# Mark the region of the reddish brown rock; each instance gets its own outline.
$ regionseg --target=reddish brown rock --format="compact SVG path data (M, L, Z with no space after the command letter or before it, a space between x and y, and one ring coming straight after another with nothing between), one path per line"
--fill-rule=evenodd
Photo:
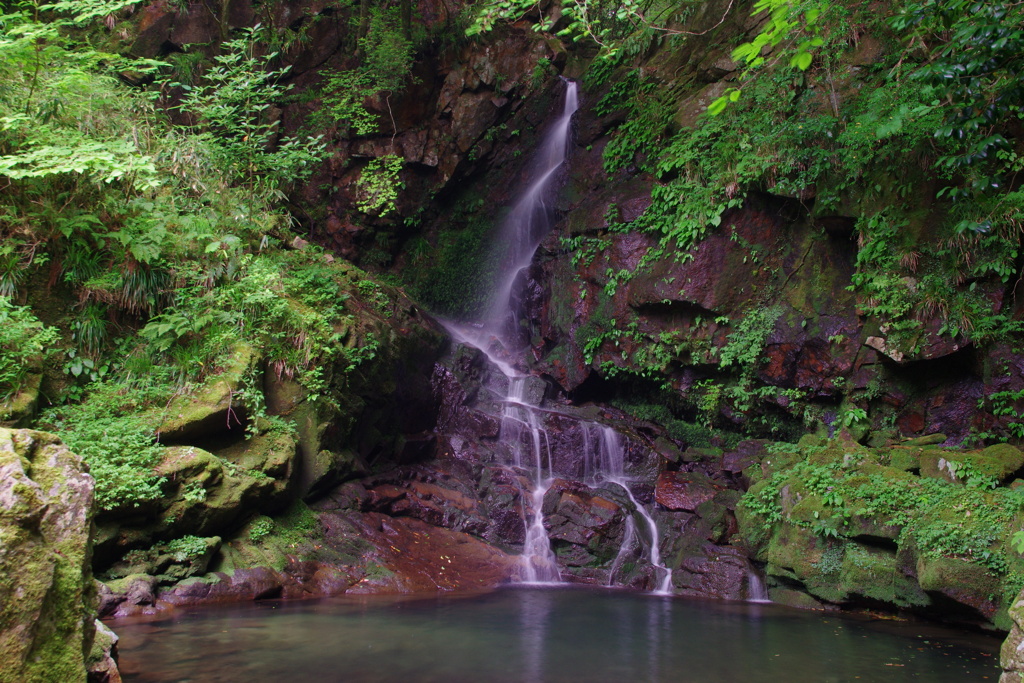
M364 538L374 546L373 557L384 570L376 575L366 575L349 592L403 592L465 590L495 586L509 581L515 574L518 567L518 558L507 554L467 534L440 528L412 518L393 518L375 512L351 517Z
M677 594L737 600L748 598L748 586L752 569L749 561L742 552L735 548L706 544L697 551L684 556L680 565L673 573L673 584Z
M659 476L655 492L655 499L661 505L670 510L677 510L694 511L701 504L712 499L718 491L723 488L710 483L705 477L693 474L665 471Z

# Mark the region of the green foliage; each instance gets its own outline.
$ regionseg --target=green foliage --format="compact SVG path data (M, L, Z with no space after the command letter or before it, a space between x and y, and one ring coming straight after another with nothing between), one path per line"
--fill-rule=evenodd
M1024 529L1015 531L1011 539L1013 546L1017 553L1024 555Z
M696 396L696 403L698 411L702 421L708 425L712 424L720 408L724 386L710 379L706 379L695 382L692 391Z
M338 273L325 270L321 260L294 253L245 255L240 258L235 279L210 290L200 287L179 290L177 303L153 319L139 332L152 349L176 366L188 370L187 379L198 380L219 370L240 343L252 346L266 361L270 370L279 376L294 377L307 386L315 398L325 389L319 368L343 357L350 370L375 352L378 343L371 338L346 347L335 326L352 322L341 303L347 298L339 295ZM259 412L261 391L257 386L251 393L251 408ZM312 279L318 280L317 288L307 291L304 287ZM325 297L332 300L329 306L323 305ZM377 298L383 296L383 291L376 289Z
M534 8L536 3L532 0L491 0L481 4L476 13L472 23L466 30L466 36L475 36L493 29L498 22L520 17Z
M577 269L580 265L589 266L595 258L613 243L607 239L578 235L570 238L564 237L560 239L562 248L571 253L570 259L573 268Z
M200 557L206 553L208 546L205 538L190 535L188 535L173 540L166 544L166 549L173 557L176 562L186 562Z
M853 407L844 411L841 415L839 421L842 426L848 429L866 421L868 417L867 411L865 409L858 407Z
M161 498L164 479L154 473L153 467L159 462L162 449L156 442L151 427L138 423L134 417L100 417L78 413L69 415L64 421L54 421L54 429L71 449L85 460L96 483L96 504L102 511L129 510Z
M72 15L71 19L75 24L86 25L98 19L103 19L139 4L142 0L61 0L40 7L41 10L49 10Z
M903 11L891 20L895 29L909 34L910 39L935 45L928 61L915 70L912 76L934 88L936 97L949 104L946 120L935 132L936 137L966 139L969 143L955 153L938 159L938 166L968 172L966 188L949 188L953 196L990 193L994 190L1002 192L998 165L991 165L997 151L1008 149L1009 144L1000 130L992 128L1006 118L1015 116L1024 101L1024 85L1018 76L1024 64L1024 10L1017 4L979 2L972 0L917 0L907 3ZM960 228L986 231L983 223L968 223Z
M981 285L996 280L1005 284L1017 277L1024 224L1024 194L992 179L1007 178L1024 170L1019 154L1001 141L1013 127L1021 94L1012 73L1020 52L1015 46L1024 34L1020 8L949 0L896 3L889 17L855 4L761 2L757 7L770 15L763 33L736 54L753 65L742 76L743 97L734 89L722 98L733 105L675 133L679 94L645 70L618 69L616 57L596 60L585 78L590 84L611 83L597 113L624 112L625 118L606 147L605 164L611 174L634 167L656 174L651 207L628 228L647 230L661 237L662 245L647 256L654 260L673 250L681 260L754 191L814 201L806 207L818 215L856 215L860 249L852 287L862 311L882 324L887 343L904 352L916 352L924 338L919 319L931 316L943 320L942 333L983 342L1019 333L1018 324L996 310ZM856 69L853 88L836 84L849 67L849 35L872 34L888 47L876 64ZM917 189L931 175L948 184L936 197L922 197ZM925 48L932 59L919 65L919 53L891 48L903 40ZM967 49L976 34L994 40L982 50ZM966 74L963 80L947 78L953 72ZM763 48L774 47L771 57L763 58ZM619 278L612 272L609 294Z
M183 501L193 505L205 502L207 495L203 482L199 480L193 480L185 483L182 487L181 496Z
M249 531L249 538L252 542L257 543L271 534L275 528L275 521L268 517L260 517L251 524Z
M832 4L815 0L796 2L789 0L758 0L753 7L754 16L764 13L767 19L758 35L751 41L738 46L731 55L734 60L745 65L747 78L752 76L752 71L766 63L765 54L774 52L776 62L782 55L789 55L788 65L801 71L809 70L814 58L812 50L822 47L826 43L819 33L819 18ZM727 88L725 93L710 104L707 111L712 115L718 115L730 104L739 100L741 93L740 88ZM784 43L788 43L786 51L777 49Z
M816 569L823 574L829 575L833 575L837 574L841 571L844 553L843 546L830 545L822 555L820 560L812 565Z
M80 175L105 184L146 188L157 184L155 164L139 148L138 141L103 118L91 116L108 108L124 107L122 111L135 111L131 98L117 92L114 79L97 73L99 64L106 62L122 67L129 66L116 56L85 49L70 52L61 31L69 22L59 17L45 23L38 20L34 11L13 9L0 14L0 105L0 175L16 180L66 178ZM58 3L57 10L78 9L77 3ZM140 71L151 71L152 65L136 64ZM91 7L105 6L110 3L90 3Z
M357 207L365 213L383 216L395 210L398 193L404 186L398 177L403 165L403 158L396 155L386 155L373 158L361 172L357 185L359 196L357 200Z
M985 490L998 488L999 481L996 476L983 472L977 465L976 461L969 456L963 459L947 459L946 467L951 477L955 480L964 483L967 487Z
M372 6L370 10L369 22L366 34L360 38L359 44L363 57L362 69L373 76L375 91L393 91L398 89L407 78L412 68L414 53L412 42L402 26L399 8L394 7Z
M533 24L533 30L547 32L558 26L557 36L576 42L585 41L599 46L601 59L623 60L635 57L643 53L664 36L676 36L688 34L669 26L680 24L700 3L687 0L681 3L645 0L570 0L561 4L557 12L546 6L525 0L488 0L477 5L474 20L466 31L467 35L474 36L491 30L500 22L514 22L534 13L539 15L537 22Z
M997 417L1007 417L1014 418L1007 422L1006 427L1012 437L1019 439L1024 439L1024 421L1021 414L1021 406L1024 399L1024 390L1006 391L994 392L986 397L992 414ZM985 401L980 402L979 407L984 407Z
M362 71L342 71L329 76L322 98L322 108L317 115L321 117L330 117L324 122L348 126L356 135L367 135L377 130L377 117L365 108L364 103L365 99L377 91L373 75Z
M318 127L341 126L358 135L367 135L379 130L378 116L366 108L365 101L383 93L386 101L391 94L402 87L411 72L414 54L413 45L402 28L398 7L372 6L366 32L357 40L361 62L357 68L330 74L321 92L321 107L314 116L314 125Z
M226 42L199 85L179 84L185 92L179 109L195 116L203 127L200 137L213 154L213 162L229 174L229 181L245 184L254 195L277 196L281 187L306 179L323 155L324 145L319 137L295 138L279 137L278 121L270 118L270 108L285 96L290 87L279 83L289 69L269 70L268 65L276 58L277 54L259 55L259 44L265 41L264 30L258 25L250 29L243 29L239 37Z
M17 393L26 377L33 368L41 368L46 356L54 352L52 346L59 337L57 329L41 324L28 307L14 306L7 296L0 295L0 400Z
M735 332L729 334L727 343L719 352L719 367L739 366L745 374L752 374L761 360L766 342L782 312L782 308L778 306L756 307L745 314L739 323Z
M660 86L652 80L645 80L634 70L629 70L623 78L614 84L596 106L594 111L603 115L619 109L625 109L627 113L626 120L615 132L605 149L603 155L605 171L609 173L645 162L656 155L661 146L674 112L673 107L678 93Z
M331 74L320 93L322 106L313 117L313 128L339 128L343 134L370 135L379 129L378 115L368 110L366 103L369 99L382 97L388 113L393 134L397 134L389 97L409 80L414 56L413 44L403 27L398 7L373 6L369 8L365 34L358 39L360 63L357 68ZM367 215L384 216L395 211L398 194L404 186L399 177L404 162L403 158L395 153L393 143L391 153L370 159L361 171L357 183L356 207Z

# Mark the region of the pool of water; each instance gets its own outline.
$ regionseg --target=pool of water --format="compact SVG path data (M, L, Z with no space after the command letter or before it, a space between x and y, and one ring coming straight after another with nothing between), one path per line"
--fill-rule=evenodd
M925 625L792 610L768 604L727 603L655 596L621 591L518 587L477 594L418 597L363 596L306 602L271 602L189 610L157 621L120 620L111 624L120 637L121 669L126 681L147 683L161 681L226 683L281 680L362 682L533 683L649 681L699 683L808 683L928 681L934 683L998 680L998 639L959 633Z

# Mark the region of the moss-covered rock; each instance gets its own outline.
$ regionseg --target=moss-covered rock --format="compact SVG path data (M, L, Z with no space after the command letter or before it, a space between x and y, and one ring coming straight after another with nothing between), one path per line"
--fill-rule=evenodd
M0 663L0 682L12 683L86 680L86 657L92 648L95 630L94 593L90 562L90 541L94 484L79 457L69 451L57 437L43 432L0 429Z
M999 683L1024 683L1024 590L1014 601L1008 611L1008 615L1012 623L1009 633L1001 648L1000 655L1000 661L1003 671Z
M951 557L919 557L916 570L918 582L923 590L942 595L962 605L976 610L983 619L989 620L994 619L998 608L1001 585L999 576L982 566L963 558Z
M1010 487L993 487L1018 469L1020 452L1014 447L991 447L982 451L957 451L919 446L904 446L870 449L843 438L827 441L807 437L796 447L776 447L776 465L763 464L766 476L748 489L736 510L739 534L756 559L767 563L766 575L776 586L800 589L822 601L843 605L886 604L896 608L918 609L931 615L941 612L950 619L998 628L1008 627L999 607L1021 574L1019 558L1009 539L1020 526L1018 494Z
M243 426L245 412L240 402L235 396L241 388L245 377L260 360L254 347L241 343L232 352L224 371L211 378L195 390L178 396L161 412L157 430L163 440L168 442L193 441L230 430L234 421L234 426Z
M1024 454L1017 448L1009 444L1000 444L987 447L982 451L959 452L935 449L923 449L920 458L920 470L922 476L943 479L955 483L961 483L984 480L1001 483L1008 479L1024 465Z

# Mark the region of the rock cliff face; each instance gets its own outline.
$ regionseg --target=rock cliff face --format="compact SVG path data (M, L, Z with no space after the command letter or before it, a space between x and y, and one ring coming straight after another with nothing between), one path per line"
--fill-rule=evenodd
M101 650L91 657L96 636L95 597L91 566L93 483L81 460L52 435L37 431L0 429L0 575L0 680L8 682L68 680L79 681L90 680L119 682L116 666L106 653Z

